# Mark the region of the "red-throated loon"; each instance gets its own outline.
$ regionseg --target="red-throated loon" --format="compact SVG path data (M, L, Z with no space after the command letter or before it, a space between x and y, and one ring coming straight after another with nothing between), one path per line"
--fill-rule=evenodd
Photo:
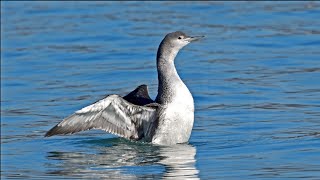
M149 96L146 84L138 87L133 91L124 97L117 95L109 95L103 99L76 112L59 123L45 134L46 137L61 134L70 134L85 130L96 129L100 129L127 139L138 140L142 139L148 142L156 144L168 145L188 142L190 137L194 121L194 103L192 95L177 73L174 63L174 60L179 50L191 42L201 38L204 36L197 36L191 37L180 31L177 31L166 35L159 46L157 54L157 66L159 86L158 87L158 94L154 102Z

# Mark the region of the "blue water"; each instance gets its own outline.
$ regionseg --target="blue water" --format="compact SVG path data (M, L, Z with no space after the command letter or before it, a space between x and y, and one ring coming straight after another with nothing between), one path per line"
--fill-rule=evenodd
M157 179L161 178L188 179L320 179L320 2L48 2L24 2L1 2L1 179L89 179L133 179L142 178ZM67 136L43 137L44 133L61 120L75 111L102 98L106 95L115 93L124 95L140 84L148 84L151 95L154 99L157 93L157 78L155 62L156 50L164 35L177 30L182 30L189 34L206 36L204 40L187 45L178 55L176 63L179 74L191 91L195 100L195 123L189 144L164 147L128 141L98 130L89 131Z

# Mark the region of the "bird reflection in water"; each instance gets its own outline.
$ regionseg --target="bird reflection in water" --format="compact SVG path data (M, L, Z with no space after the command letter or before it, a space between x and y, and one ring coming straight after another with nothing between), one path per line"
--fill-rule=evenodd
M172 146L157 146L150 144L133 142L119 138L110 138L112 139L94 140L88 140L83 142L91 148L91 154L86 153L89 151L63 152L54 151L48 152L46 158L50 161L46 164L48 170L47 175L55 177L58 176L63 176L67 178L82 178L127 179L148 178L163 179L198 179L198 171L195 166L196 161L195 157L196 153L196 148L188 144L179 144Z

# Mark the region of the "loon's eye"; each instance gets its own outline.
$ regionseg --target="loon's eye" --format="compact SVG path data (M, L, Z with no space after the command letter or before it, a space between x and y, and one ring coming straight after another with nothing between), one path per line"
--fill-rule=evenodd
M184 37L180 36L179 35L178 39L182 39Z

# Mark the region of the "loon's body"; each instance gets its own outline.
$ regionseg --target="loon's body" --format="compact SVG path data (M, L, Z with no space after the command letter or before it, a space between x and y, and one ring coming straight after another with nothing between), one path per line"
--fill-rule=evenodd
M129 139L137 140L144 139L145 141L157 144L168 145L187 142L190 137L194 120L194 103L192 95L177 73L174 63L175 58L180 49L191 42L201 37L189 37L182 32L179 31L167 34L159 46L157 56L157 66L159 86L158 87L158 94L154 102L149 96L146 84L138 87L133 91L127 95L123 97L116 95L109 95L105 98L76 112L72 115L68 117L47 132L45 136L50 136L60 134L70 134L81 131L92 129L101 129L113 134Z

